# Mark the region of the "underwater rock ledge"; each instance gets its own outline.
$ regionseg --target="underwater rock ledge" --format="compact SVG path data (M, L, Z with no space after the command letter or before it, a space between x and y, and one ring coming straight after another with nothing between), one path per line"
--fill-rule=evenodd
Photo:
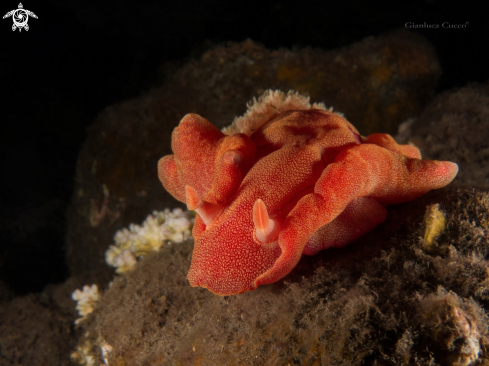
M489 262L485 259L488 253L489 193L476 190L457 190L452 188L436 191L409 203L390 207L387 221L375 230L345 248L326 250L313 257L303 257L296 270L282 281L238 296L224 297L215 296L204 289L190 287L185 277L190 263L192 240L165 248L138 263L133 271L116 278L84 325L82 330L95 345L110 345L109 365L284 365L288 364L311 365L374 365L476 365L489 364L488 321L484 310L489 304ZM435 246L427 250L423 238L425 209L437 203L446 216L446 228L435 241Z

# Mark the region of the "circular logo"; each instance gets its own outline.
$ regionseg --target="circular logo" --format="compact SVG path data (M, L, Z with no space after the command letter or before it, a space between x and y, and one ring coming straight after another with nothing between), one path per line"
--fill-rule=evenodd
M25 9L18 9L16 10L15 10L12 16L14 24L18 27L21 28L25 26L27 24L28 20L28 15Z
M20 32L22 29L29 30L28 22L29 16L38 19L37 15L31 11L24 9L22 3L19 3L18 8L11 11L4 15L3 19L10 17L12 17L13 21L12 29L14 32L17 28Z

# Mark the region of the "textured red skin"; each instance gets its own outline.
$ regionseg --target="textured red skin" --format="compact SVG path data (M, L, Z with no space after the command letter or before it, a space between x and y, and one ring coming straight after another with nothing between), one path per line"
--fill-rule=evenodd
M254 290L257 286L274 282L288 274L297 264L302 254L312 255L326 248L343 246L367 233L385 220L385 205L404 202L417 198L432 189L440 188L451 182L458 172L458 166L452 162L423 161L418 150L413 146L399 145L387 134L374 134L362 139L354 127L339 115L320 109L285 112L266 123L249 137L242 134L226 136L204 118L194 114L186 115L172 134L173 155L165 156L158 164L159 177L165 188L178 200L185 202L185 185L193 186L200 199L213 204L218 213L207 226L197 214L193 234L195 242L191 266L187 278L192 286L202 286L219 295L229 295ZM257 199L263 200L271 218L280 221L280 232L274 241L263 244L256 239L252 213L253 206Z

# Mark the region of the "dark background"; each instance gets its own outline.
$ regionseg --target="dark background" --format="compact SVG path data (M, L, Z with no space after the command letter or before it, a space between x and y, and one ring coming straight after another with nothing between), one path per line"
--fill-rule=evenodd
M0 279L18 295L40 290L47 284L61 282L69 276L64 260L65 213L72 194L77 156L86 137L86 129L102 109L110 104L141 95L147 89L162 82L165 76L164 71L177 67L215 44L226 41L242 41L249 38L262 43L269 48L310 46L330 50L404 26L405 22L436 24L468 24L465 29L415 29L434 45L444 72L436 92L465 85L469 82L486 82L489 78L489 1L392 1L388 3L365 1L261 1L148 1L138 2L120 1L52 0L48 1L24 0L24 8L34 12L39 19L29 18L30 31L12 32L12 18L0 20ZM18 7L17 0L0 2L0 16Z

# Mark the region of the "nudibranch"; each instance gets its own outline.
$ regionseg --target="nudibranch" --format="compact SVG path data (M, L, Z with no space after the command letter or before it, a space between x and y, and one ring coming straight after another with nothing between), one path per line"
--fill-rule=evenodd
M458 172L458 166L453 162L421 160L420 151L414 146L397 144L390 135L377 133L364 137L340 114L328 109L322 104L309 104L309 98L293 92L267 91L262 96L249 103L247 112L221 131L204 118L196 114L186 114L172 134L172 155L164 156L158 163L159 178L166 190L197 213L192 234L195 242L190 269L187 277L191 285L204 287L219 295L232 295L256 289L260 285L272 283L287 275L297 264L302 255L313 255L326 248L343 246L369 232L386 219L386 204L396 204L415 199L432 189L444 187L452 181Z

